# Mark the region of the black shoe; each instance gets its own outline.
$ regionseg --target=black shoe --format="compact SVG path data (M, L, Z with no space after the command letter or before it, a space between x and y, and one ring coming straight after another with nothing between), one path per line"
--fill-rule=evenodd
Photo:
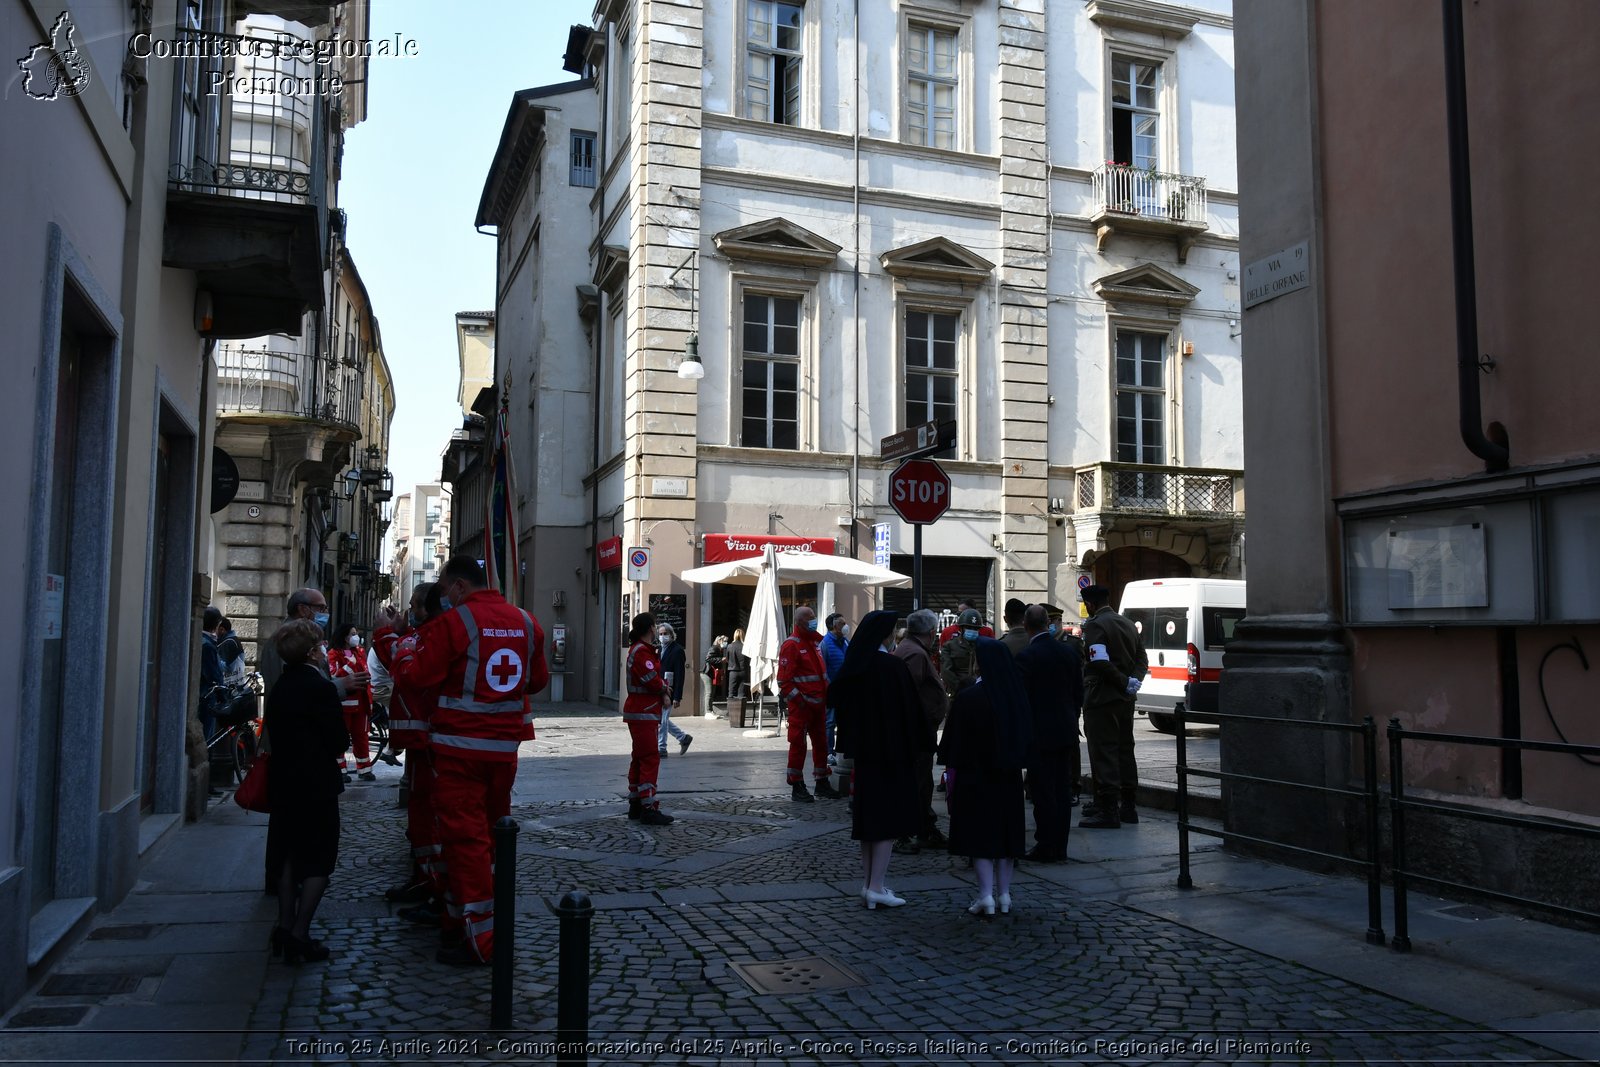
M891 851L896 854L907 855L918 855L921 851L921 846L915 839L908 837L903 837L896 841Z
M948 848L948 839L934 826L919 837L919 843L922 848L943 849Z
M824 778L817 780L814 789L814 793L815 797L825 799L842 799L844 795L832 787L828 779Z
M486 966L489 961L484 959L480 959L472 946L464 940L438 949L435 958L437 962L453 965L464 966Z
M797 781L792 784L792 799L799 802L808 803L814 802L814 798L802 782Z
M1120 820L1114 817L1098 814L1092 817L1087 816L1078 823L1080 828L1097 829L1111 829L1120 828L1121 824Z
M425 926L438 926L442 916L442 910L432 906L430 902L425 902L411 907L400 909L396 914L401 918L416 925Z
M378 755L378 759L383 761L392 766L402 766L401 761L396 754L386 749Z
M693 740L693 735L686 735L679 742L680 748L679 755L686 754Z
M378 779L374 772L370 771L361 772L358 776L360 780L368 782L374 782Z
M315 940L302 940L290 934L285 934L283 951L285 962L291 964L298 964L302 962L322 962L329 958L330 952L326 946Z
M354 780L349 772L342 772L341 776L343 783L348 784Z
M636 798L629 800L628 819L636 821L641 819L644 809L641 801Z
M643 810L639 820L643 825L656 826L662 826L669 825L675 821L674 817L660 811L659 807L650 807Z
M1101 810L1097 804L1091 800L1082 807L1081 813L1084 818L1092 818L1097 817L1101 814Z
M1119 812L1119 821L1125 823L1139 823L1139 818L1138 813L1133 805L1126 805L1121 808Z
M392 887L384 892L387 900L393 903L420 903L427 900L431 893L431 883L426 879L418 879L400 886Z
M942 779L936 784L935 788L936 792L942 794L946 793L946 784Z
M662 759L668 758L669 753L666 748L662 748L658 750L658 757Z
M1065 855L1052 850L1046 849L1041 846L1037 846L1024 855L1026 860L1038 863L1057 863L1065 860Z

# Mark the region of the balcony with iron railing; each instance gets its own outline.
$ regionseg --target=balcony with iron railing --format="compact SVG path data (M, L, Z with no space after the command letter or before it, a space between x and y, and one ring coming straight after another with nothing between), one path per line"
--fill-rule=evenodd
M325 70L284 48L275 53L260 44L281 39L285 32L245 24L240 35L183 29L174 34L177 72L163 257L165 266L193 270L211 308L209 337L236 338L295 332L305 311L322 301L322 279L329 255L328 175L330 84Z
M278 338L259 338L242 345L225 343L215 350L218 373L217 413L224 418L276 416L326 423L352 441L359 433L361 379L358 371L342 362L295 349L296 341Z
M1176 242L1179 262L1185 262L1188 251L1200 234L1207 230L1207 192L1204 178L1135 167L1128 164L1107 162L1093 171L1090 222L1096 229L1098 250L1102 251L1111 234L1122 233L1171 238Z
M1102 463L1079 468L1075 473L1075 510L1080 513L1126 513L1206 522L1239 519L1243 514L1243 478L1241 470L1116 463Z

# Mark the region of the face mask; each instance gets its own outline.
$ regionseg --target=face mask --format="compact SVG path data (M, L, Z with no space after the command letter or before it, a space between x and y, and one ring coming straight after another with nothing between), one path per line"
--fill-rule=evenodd
M841 633L844 639L849 640L851 633L851 626L847 623L842 629Z
M976 641L980 635L978 630L974 629L964 629L962 632L963 637L969 641Z
M362 640L358 635L352 634L348 639L347 643L350 648L358 648L362 645Z
M1051 635L1057 635L1059 632L1059 626L1055 624L1051 624L1048 629Z
M450 598L446 596L441 596L440 599L441 610L447 611L452 609L452 605Z
M329 624L330 616L326 611L314 614L312 621L322 629L326 630Z
M420 624L415 612L415 611L407 609L406 620L408 628L415 628Z
M814 618L808 621L807 626L807 630L814 632L818 629L818 621Z

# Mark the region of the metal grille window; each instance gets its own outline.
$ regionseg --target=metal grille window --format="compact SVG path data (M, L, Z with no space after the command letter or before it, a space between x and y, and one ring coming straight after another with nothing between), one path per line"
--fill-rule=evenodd
M793 450L799 448L799 298L749 293L744 294L742 422L740 442L742 446Z
M803 4L773 0L750 0L747 11L746 117L788 125L799 125L800 115Z
M596 184L596 140L594 132L582 131L573 131L570 140L570 165L569 182L570 186L593 188Z
M905 322L904 361L905 398L904 426L912 426L931 421L957 418L959 314L908 309Z
M912 23L908 29L905 53L906 85L906 140L913 144L949 149L955 149L956 100L958 89L958 44L956 31Z
M1118 333L1116 341L1116 361L1117 461L1160 465L1164 460L1163 410L1164 406L1163 367L1166 338L1163 334L1126 331Z
M1141 170L1157 169L1159 162L1159 111L1160 69L1158 64L1115 55L1111 59L1112 77L1111 100L1111 162L1129 165Z

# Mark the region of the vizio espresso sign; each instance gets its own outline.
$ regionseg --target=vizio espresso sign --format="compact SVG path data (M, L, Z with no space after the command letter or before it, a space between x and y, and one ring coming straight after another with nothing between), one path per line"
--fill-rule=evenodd
M835 542L830 538L814 538L790 536L714 534L705 534L703 562L707 564L733 561L761 555L766 545L771 544L780 552L814 553L828 555L835 554Z

